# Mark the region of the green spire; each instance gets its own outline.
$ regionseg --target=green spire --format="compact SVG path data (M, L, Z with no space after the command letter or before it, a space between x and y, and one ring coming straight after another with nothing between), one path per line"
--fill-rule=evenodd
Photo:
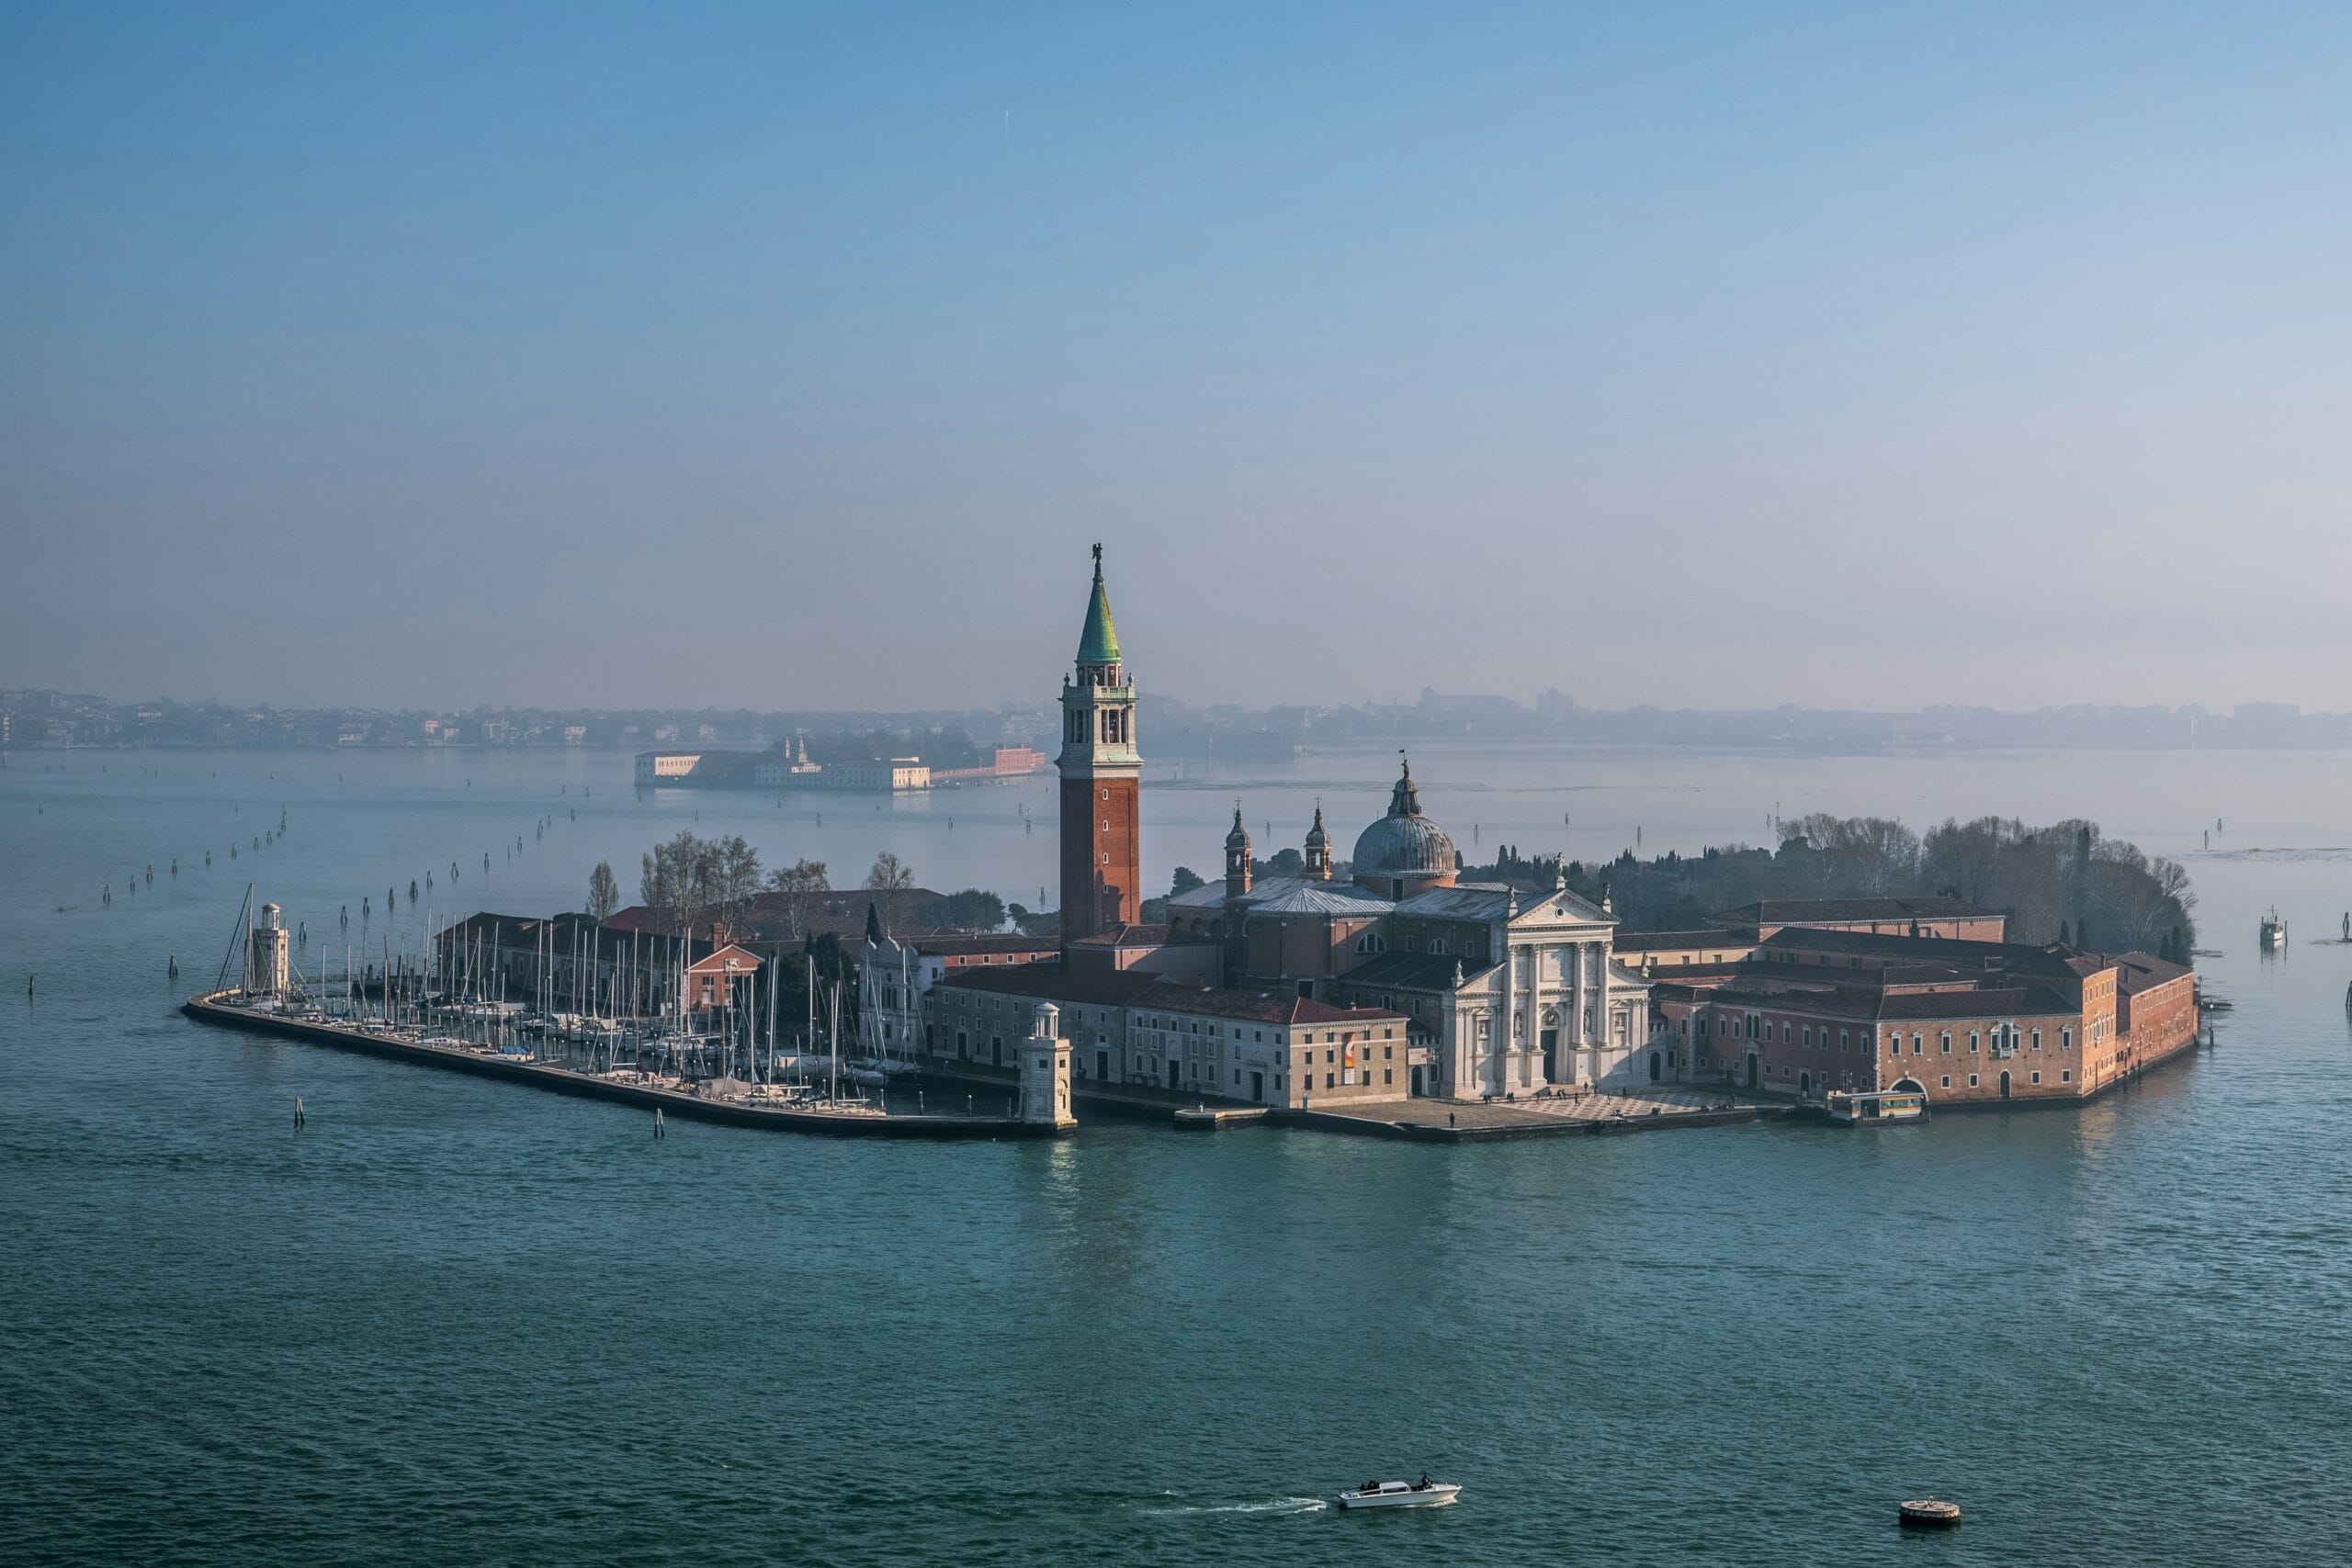
M1120 652L1108 603L1102 572L1102 546L1093 546L1094 570L1092 591L1077 659L1080 664L1107 664L1119 662Z

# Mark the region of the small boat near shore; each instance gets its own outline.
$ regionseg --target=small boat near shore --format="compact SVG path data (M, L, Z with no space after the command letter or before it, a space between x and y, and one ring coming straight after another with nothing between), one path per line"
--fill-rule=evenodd
M1400 1481L1368 1481L1357 1489L1339 1493L1336 1501L1341 1509L1388 1507L1440 1507L1454 1502L1461 1489L1460 1484L1436 1482L1425 1474L1418 1483Z
M1825 1111L1831 1122L1840 1125L1877 1125L1920 1122L1927 1117L1927 1103L1925 1094L1907 1090L1888 1090L1872 1092L1832 1091L1825 1099Z
M2261 919L2258 936L2260 949L2266 952L2281 951L2288 943L2288 925L2274 905Z

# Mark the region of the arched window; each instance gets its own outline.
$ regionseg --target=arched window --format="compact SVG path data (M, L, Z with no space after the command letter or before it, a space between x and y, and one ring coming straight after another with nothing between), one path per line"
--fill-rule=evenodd
M1431 938L1429 950L1431 954L1443 955L1448 952L1447 942L1442 938Z

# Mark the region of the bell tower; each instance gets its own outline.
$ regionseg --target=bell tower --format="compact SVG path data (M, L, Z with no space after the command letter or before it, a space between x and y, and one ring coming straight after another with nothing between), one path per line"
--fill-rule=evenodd
M1136 921L1140 907L1139 805L1140 758L1135 747L1135 690L1124 669L1102 576L1101 545L1093 546L1094 575L1073 677L1066 677L1061 695L1065 731L1057 764L1060 773L1061 934L1064 943Z
M1305 841L1304 859L1307 877L1326 881L1331 879L1331 865L1329 836L1325 827L1321 806L1318 798L1312 827Z

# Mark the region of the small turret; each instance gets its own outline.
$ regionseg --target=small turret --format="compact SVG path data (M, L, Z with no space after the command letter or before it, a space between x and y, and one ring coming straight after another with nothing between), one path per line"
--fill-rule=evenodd
M1306 839L1304 854L1306 874L1312 878L1329 881L1332 874L1329 838L1325 826L1321 806L1318 799L1312 827Z
M1238 898L1249 892L1251 885L1251 841L1244 828L1240 805L1237 800L1232 828L1226 840L1226 879L1227 898Z
M1032 1033L1023 1044L1020 1063L1020 1118L1023 1122L1063 1130L1076 1125L1070 1104L1070 1044L1058 1030L1058 1008L1049 1002L1034 1008Z

